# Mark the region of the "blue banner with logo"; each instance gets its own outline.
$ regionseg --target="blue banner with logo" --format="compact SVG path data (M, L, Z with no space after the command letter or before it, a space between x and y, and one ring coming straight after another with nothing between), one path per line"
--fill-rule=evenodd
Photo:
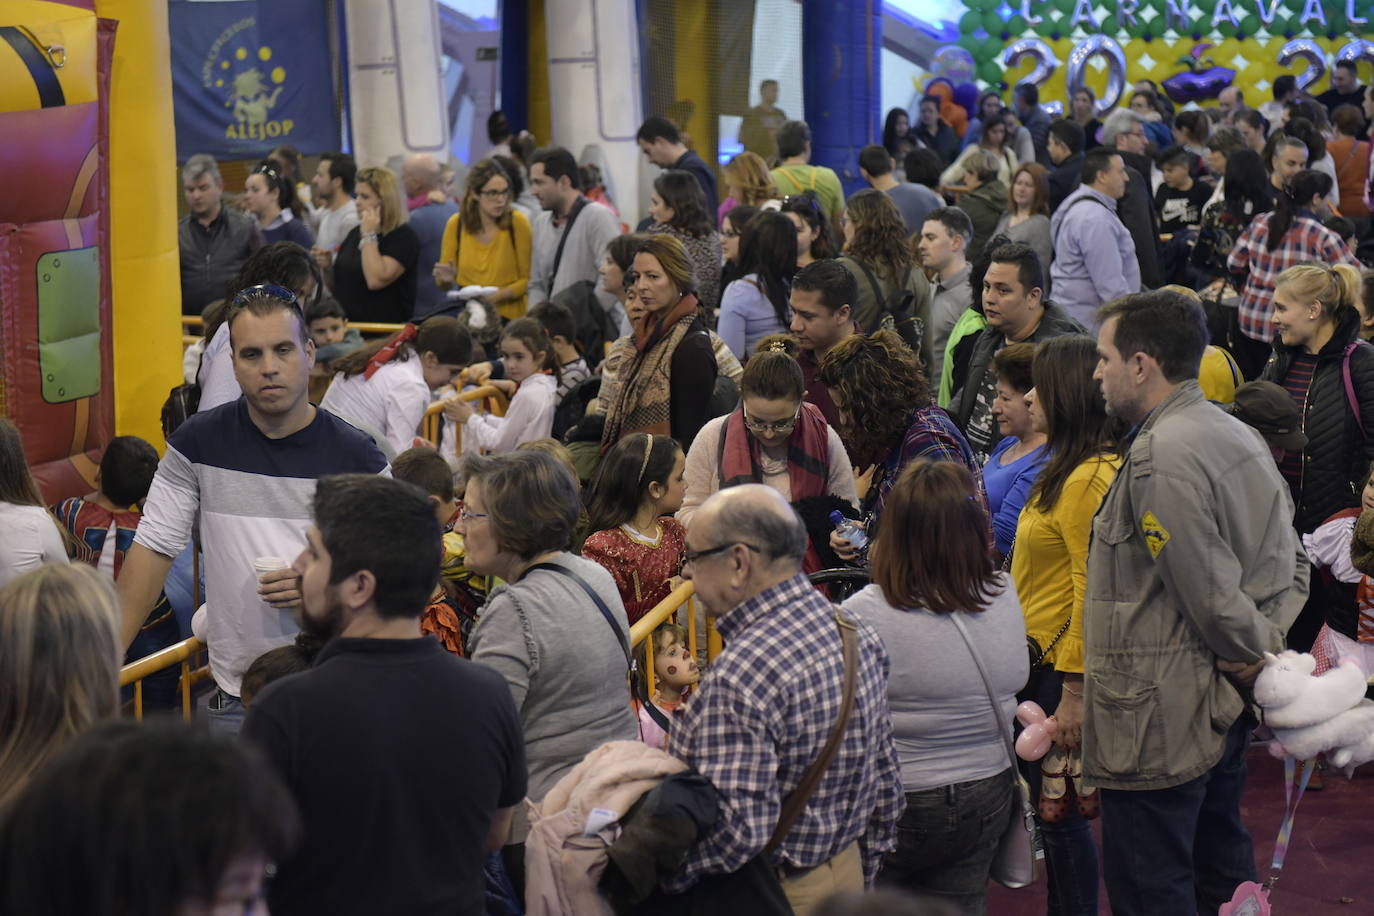
M169 23L178 161L184 161L194 154L207 153L219 159L255 159L286 143L309 155L340 148L340 132L335 112L326 0L169 0Z

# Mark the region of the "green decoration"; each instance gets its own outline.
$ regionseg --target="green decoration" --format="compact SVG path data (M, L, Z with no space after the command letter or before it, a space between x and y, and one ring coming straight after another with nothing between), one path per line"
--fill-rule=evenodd
M992 60L985 60L978 65L977 72L978 77L984 81L991 84L995 84L1002 80L1003 76L1003 71L1002 67L998 61L994 59Z

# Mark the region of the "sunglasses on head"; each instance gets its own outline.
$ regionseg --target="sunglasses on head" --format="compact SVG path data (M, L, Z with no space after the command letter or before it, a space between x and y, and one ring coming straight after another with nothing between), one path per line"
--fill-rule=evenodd
M236 306L258 299L273 298L282 300L293 306L298 304L297 297L294 292L281 286L273 284L259 284L240 291L231 299L231 305Z

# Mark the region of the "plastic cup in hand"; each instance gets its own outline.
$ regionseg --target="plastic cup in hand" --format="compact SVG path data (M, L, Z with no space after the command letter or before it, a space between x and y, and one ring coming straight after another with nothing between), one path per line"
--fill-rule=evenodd
M254 560L254 569L256 577L260 582L264 575L270 572L288 568L287 561L277 557L259 557Z

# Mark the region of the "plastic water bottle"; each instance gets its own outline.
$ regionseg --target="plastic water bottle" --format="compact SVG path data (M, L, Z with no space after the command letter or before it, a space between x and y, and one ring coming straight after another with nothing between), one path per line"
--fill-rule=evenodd
M846 518L840 511L836 510L829 513L829 518L838 534L847 541L855 551L860 551L868 544L868 536L866 530L860 522Z

